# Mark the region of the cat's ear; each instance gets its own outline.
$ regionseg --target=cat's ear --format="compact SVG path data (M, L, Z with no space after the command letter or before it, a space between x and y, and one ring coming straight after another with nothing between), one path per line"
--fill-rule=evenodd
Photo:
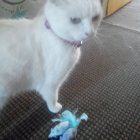
M56 5L57 5L61 4L61 0L49 0L50 2Z
M101 4L102 5L103 5L103 1L105 0L100 0Z
M59 5L61 5L67 3L68 5L68 1L66 0L47 0L54 4L58 6Z
M60 0L49 0L50 2L54 4L58 4Z

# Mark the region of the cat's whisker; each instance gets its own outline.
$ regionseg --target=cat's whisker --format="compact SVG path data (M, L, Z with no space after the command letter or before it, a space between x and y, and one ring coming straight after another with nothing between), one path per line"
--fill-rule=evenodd
M88 45L88 42L92 42L95 44L93 46L98 48L99 50L99 55L102 56L104 51L103 50L104 47L102 46L104 46L102 41L101 41L100 37L96 35L92 35L91 37L86 39L85 41L84 39L85 44Z
M88 42L89 41L94 40L94 38L88 38L84 40L84 42Z

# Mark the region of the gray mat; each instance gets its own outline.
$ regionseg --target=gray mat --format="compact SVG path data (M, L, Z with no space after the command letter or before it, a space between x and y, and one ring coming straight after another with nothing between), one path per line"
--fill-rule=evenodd
M138 31L132 30L119 26L115 26L104 22L101 26L99 33L99 39L95 39L90 41L82 47L82 56L80 61L76 68L73 72L60 91L60 102L64 105L63 110L68 109L73 110L77 108L79 109L79 114L86 112L89 116L89 121L86 123L82 123L78 131L77 140L140 140L140 34ZM0 140L47 140L48 134L52 126L51 119L57 115L50 114L45 103L40 96L36 92L26 93L13 99L9 103L3 110L0 115Z

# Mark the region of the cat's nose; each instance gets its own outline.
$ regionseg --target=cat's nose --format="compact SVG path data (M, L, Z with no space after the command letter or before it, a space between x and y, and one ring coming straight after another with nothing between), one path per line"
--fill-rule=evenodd
M87 37L88 37L92 34L90 32L86 32L85 35Z

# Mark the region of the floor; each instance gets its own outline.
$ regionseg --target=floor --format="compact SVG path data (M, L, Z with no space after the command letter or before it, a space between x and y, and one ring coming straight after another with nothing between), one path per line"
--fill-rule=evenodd
M140 140L140 0L133 0L132 2L120 10L109 18L104 19L98 33L98 38L91 40L82 47L82 56L80 62L60 91L60 102L64 105L64 109L74 110L78 107L78 115L85 112L89 115L89 119L87 123L83 122L80 126L78 131L77 140ZM48 112L46 105L39 95L33 90L30 94L26 92L10 101L0 114L0 140L47 140L50 129L53 125L51 119L57 116Z

